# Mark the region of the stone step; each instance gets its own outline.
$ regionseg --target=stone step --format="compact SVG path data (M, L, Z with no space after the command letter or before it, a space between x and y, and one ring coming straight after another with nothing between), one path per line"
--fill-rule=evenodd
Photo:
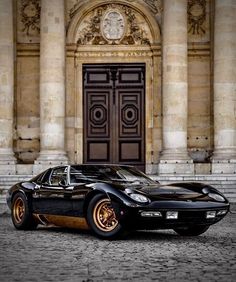
M230 175L200 175L192 176L194 175L189 176L183 175L164 175L160 176L156 175L149 175L154 179L160 181L161 184L167 184L175 182L200 182L211 185L217 189L221 192L228 198L230 202L236 202L236 175L232 174ZM10 187L19 182L24 181L31 179L34 175L0 175L0 203L6 200L2 198L5 197L7 191Z
M190 181L197 182L207 182L218 183L216 182L221 181L224 183L228 183L226 182L230 181L234 183L236 182L236 177L232 176L234 177L227 176L229 177L213 177L209 178L195 177L158 177L152 176L153 179L160 181L176 182L177 181L187 181L192 182Z

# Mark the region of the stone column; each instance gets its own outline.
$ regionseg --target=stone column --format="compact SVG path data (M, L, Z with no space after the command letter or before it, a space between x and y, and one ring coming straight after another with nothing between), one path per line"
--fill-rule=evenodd
M13 118L14 88L14 48L13 25L13 9L11 0L0 0L0 174L6 174L15 173L15 160L12 147L13 145Z
M40 32L41 36L40 41L40 139L41 149L39 158L34 162L38 165L54 165L66 163L67 159L65 151L65 28L64 5L64 0L41 0L41 19Z
M213 173L236 173L236 15L236 0L215 0L215 19L214 42L214 134L214 147L213 163L212 167Z
M187 129L188 107L188 93L187 70L188 59L187 46L187 0L169 0L164 2L163 27L163 44L162 48L163 64L163 145L163 149L160 160L159 169L159 173L193 173L193 167L189 165L192 161L188 155L187 148Z

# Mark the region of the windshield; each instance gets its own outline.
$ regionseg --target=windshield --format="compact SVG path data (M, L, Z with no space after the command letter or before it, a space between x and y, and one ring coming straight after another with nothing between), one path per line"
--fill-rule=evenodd
M117 166L95 165L79 165L77 166L71 166L70 175L71 183L77 183L83 179L98 181L112 181L120 183L145 184L156 184L156 182L151 179L143 173L137 169L133 167L123 166Z

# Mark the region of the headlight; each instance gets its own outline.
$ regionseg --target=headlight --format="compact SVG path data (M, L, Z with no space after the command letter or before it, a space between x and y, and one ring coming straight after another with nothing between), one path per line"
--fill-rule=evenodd
M208 196L213 199L220 202L225 202L224 196L223 198L221 195L214 193L209 193Z
M145 203L149 202L149 199L143 195L139 194L135 194L133 193L129 195L132 199L138 202Z

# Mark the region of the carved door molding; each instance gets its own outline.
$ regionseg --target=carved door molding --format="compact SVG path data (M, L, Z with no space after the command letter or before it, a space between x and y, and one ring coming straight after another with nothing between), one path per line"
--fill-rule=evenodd
M145 166L145 108L144 104L145 94L145 64L129 64L89 65L83 65L83 98L84 158L84 163L110 163L131 164L136 166L143 170Z

